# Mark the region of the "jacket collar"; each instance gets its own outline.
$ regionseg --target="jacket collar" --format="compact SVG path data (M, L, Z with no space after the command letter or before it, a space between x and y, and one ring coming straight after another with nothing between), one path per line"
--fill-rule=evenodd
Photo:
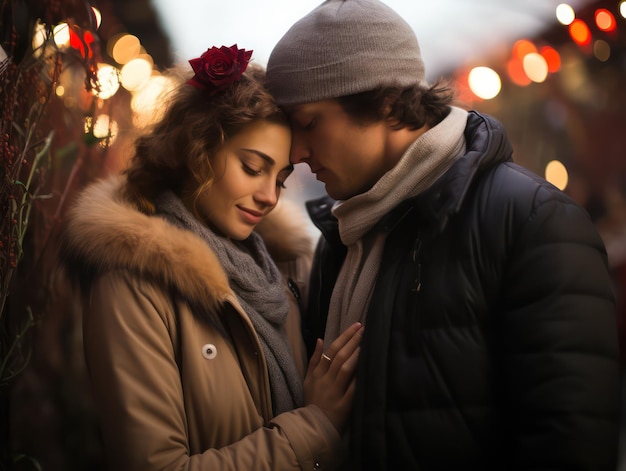
M233 298L226 274L214 253L202 239L193 233L175 227L160 217L145 215L121 196L120 189L124 179L120 177L113 177L92 184L80 194L70 211L61 247L61 257L73 276L81 278L84 273L89 279L101 272L113 270L125 270L150 279L168 289L173 289L193 304L213 308ZM283 261L309 255L312 251L310 238L301 224L285 202L276 208L257 228L275 260Z

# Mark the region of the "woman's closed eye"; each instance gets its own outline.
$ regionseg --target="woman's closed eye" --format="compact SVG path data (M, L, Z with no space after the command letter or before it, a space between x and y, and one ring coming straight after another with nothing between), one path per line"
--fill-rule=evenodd
M244 171L248 174L252 176L260 176L264 173L262 168L253 167L249 165L244 162L242 162L242 167Z
M242 162L242 167L245 172L250 175L255 177L263 175L265 169L257 169L252 167L246 163ZM282 189L286 189L285 181L286 177L284 178L279 178L276 182L276 186ZM291 173L290 169L287 176Z

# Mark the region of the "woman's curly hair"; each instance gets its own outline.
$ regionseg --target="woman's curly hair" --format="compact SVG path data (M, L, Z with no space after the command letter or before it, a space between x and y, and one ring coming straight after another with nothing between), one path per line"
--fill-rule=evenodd
M254 122L263 120L288 126L288 120L265 87L265 69L254 64L250 64L238 83L223 92L212 95L209 91L186 84L181 85L173 93L162 118L149 131L135 141L135 151L128 167L123 173L127 176L123 192L140 210L148 214L154 213L153 197L165 189L169 189L180 195L184 182L193 177L197 183L195 197L212 184L214 173L209 159L225 142Z

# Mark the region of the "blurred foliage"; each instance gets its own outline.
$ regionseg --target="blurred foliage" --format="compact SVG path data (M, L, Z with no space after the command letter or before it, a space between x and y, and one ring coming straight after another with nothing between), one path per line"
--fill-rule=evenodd
M88 146L80 141L93 134L84 130L85 115L94 110L92 105L87 113L79 109L65 110L58 103L56 92L61 74L70 73L80 78L78 88L65 91L77 101L96 102L91 89L98 89L97 66L100 56L95 17L90 4L83 0L2 0L0 12L0 108L1 112L0 145L0 469L98 469L79 457L85 456L84 442L75 434L95 433L80 426L61 434L60 440L73 439L78 463L70 464L52 459L40 460L32 444L50 422L50 401L65 403L62 407L71 417L72 409L78 417L90 408L76 399L75 393L64 394L63 390L79 391L81 386L64 384L64 377L52 378L46 384L41 374L24 375L33 360L33 337L45 315L57 282L52 243L58 231L64 206ZM59 46L54 40L54 26L66 23L70 36L69 44ZM34 381L40 381L39 389L27 386ZM78 424L89 423L81 418ZM64 443L60 448L72 446ZM46 390L53 384L54 390Z

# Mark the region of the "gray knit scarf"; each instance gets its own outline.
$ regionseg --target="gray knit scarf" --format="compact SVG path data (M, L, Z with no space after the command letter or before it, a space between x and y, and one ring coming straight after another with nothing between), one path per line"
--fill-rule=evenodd
M173 225L191 231L203 239L217 256L228 277L230 285L242 307L249 317L260 339L268 369L274 415L303 405L302 379L298 373L286 335L284 325L288 314L289 304L281 280L281 274L268 253L264 243L260 236L254 232L245 240L236 244L224 237L218 235L196 219L173 192L168 191L161 194L155 201L157 213Z

